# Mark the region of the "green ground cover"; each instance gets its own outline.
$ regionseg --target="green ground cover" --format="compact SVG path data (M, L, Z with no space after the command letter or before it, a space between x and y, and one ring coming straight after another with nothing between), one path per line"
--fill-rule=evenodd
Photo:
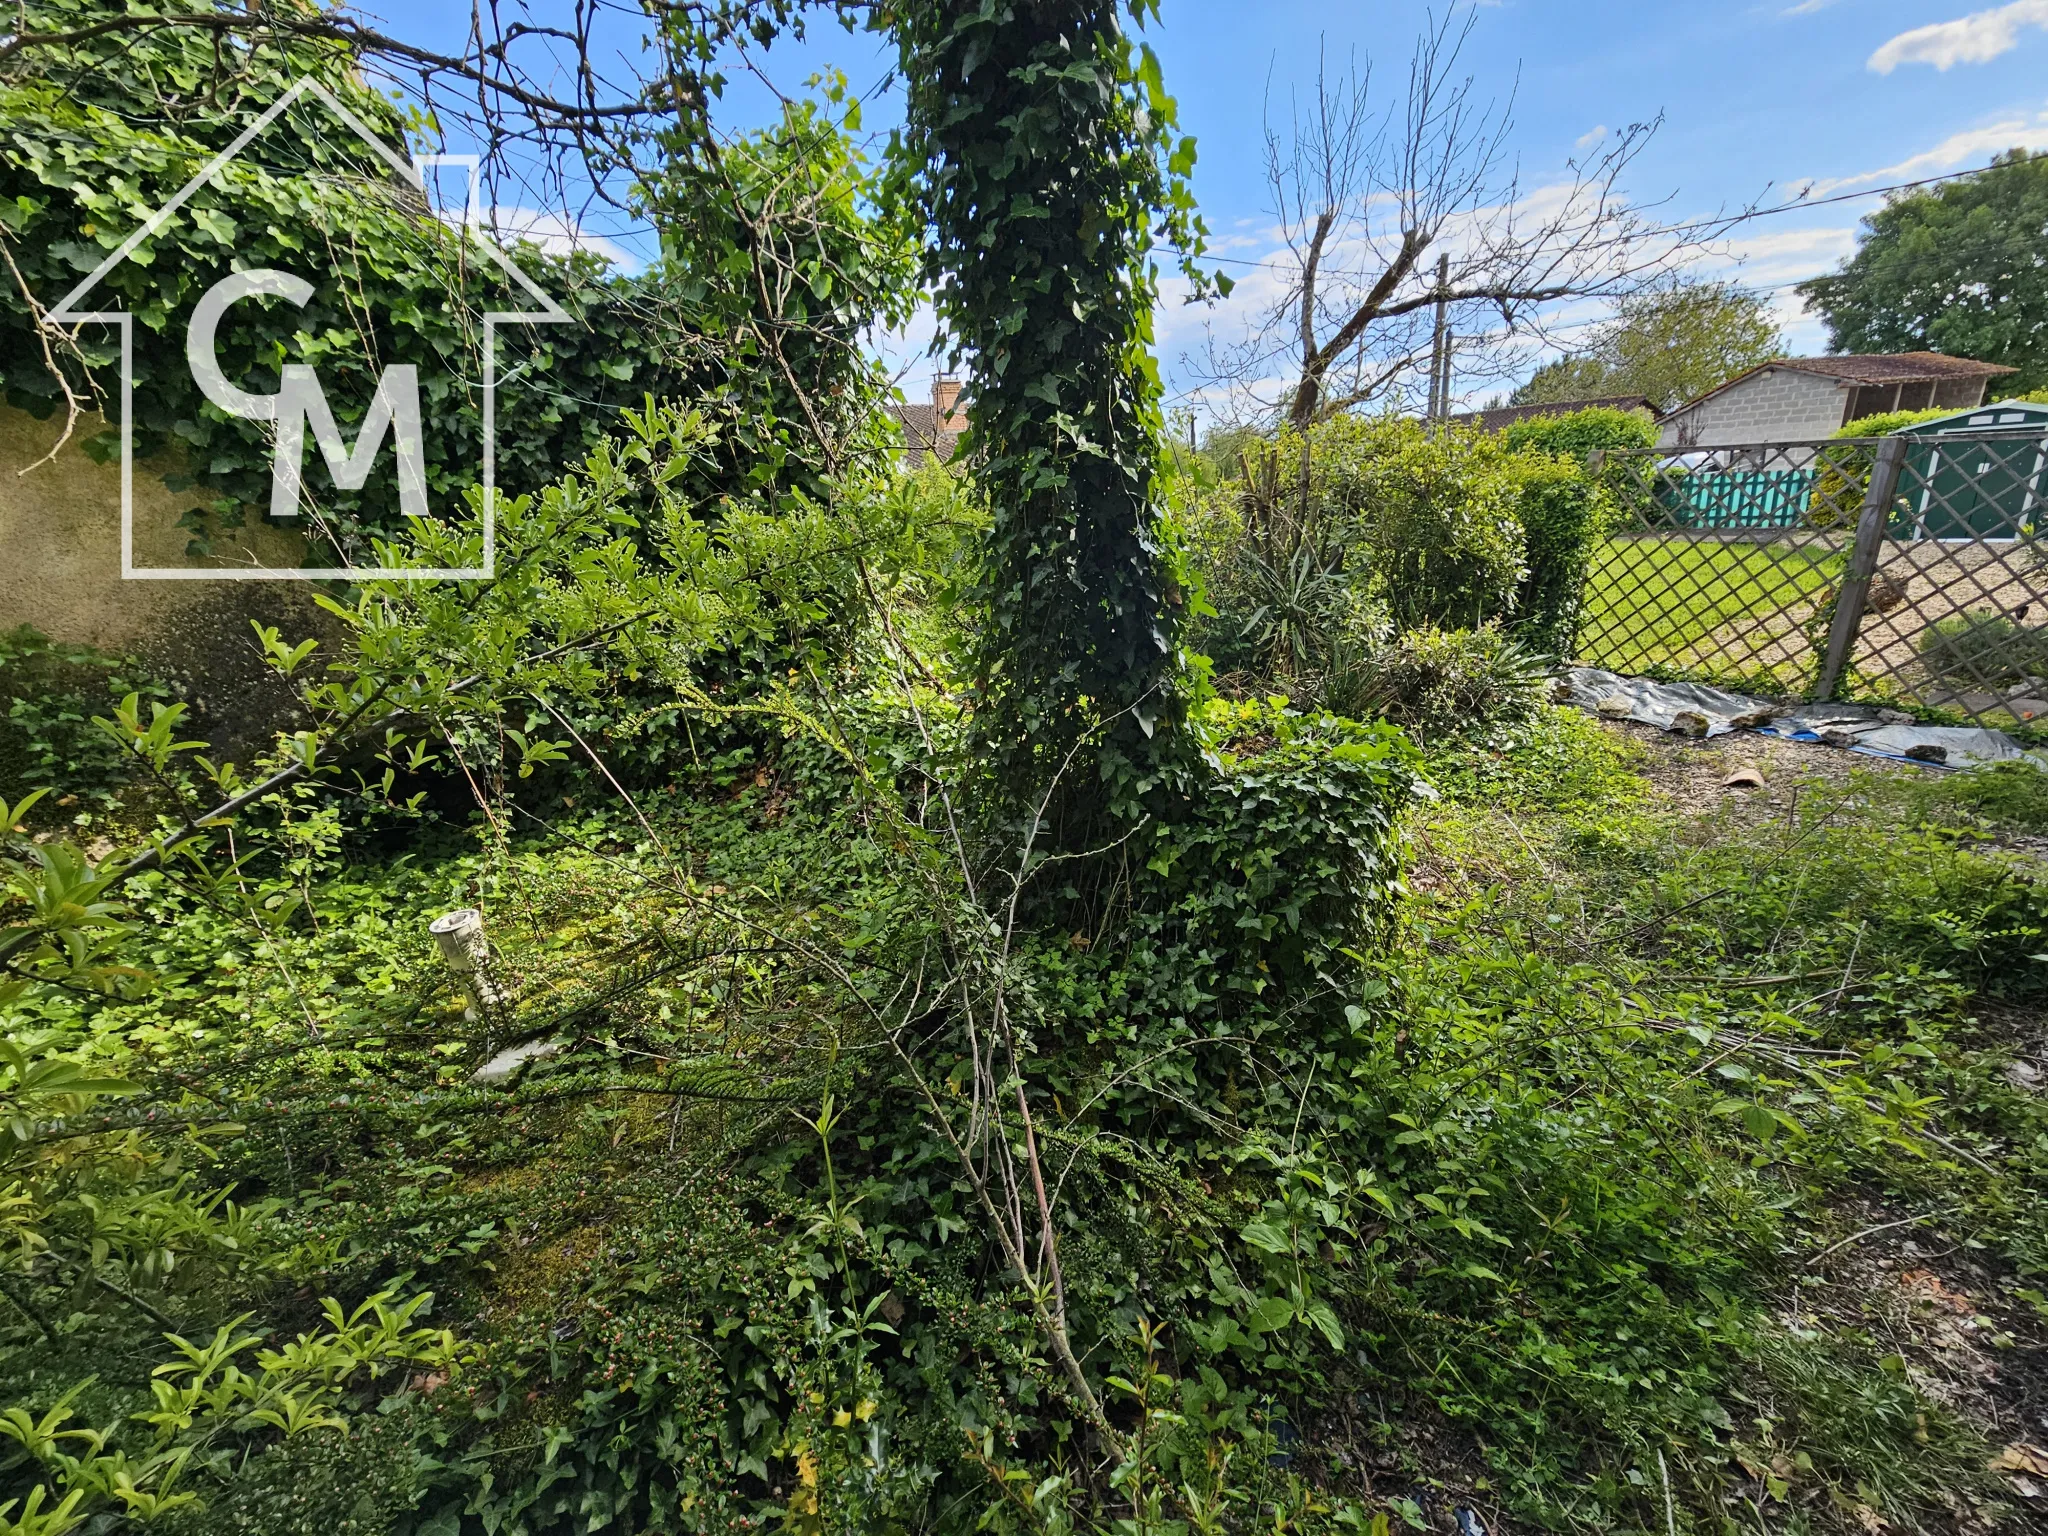
M131 896L148 991L15 998L9 1038L33 1054L144 1082L181 1123L110 1166L74 1136L58 1166L15 1159L17 1186L109 1244L99 1274L156 1314L14 1270L0 1381L35 1426L82 1380L63 1425L99 1425L139 1469L167 1330L197 1341L255 1307L249 1333L369 1362L328 1380L251 1373L276 1420L213 1424L156 1525L181 1532L879 1531L1448 1530L1457 1504L1506 1529L1754 1532L2021 1529L2021 1499L1992 1465L2047 1378L2048 1110L2023 1076L2048 996L2048 886L2014 840L2048 825L2039 774L1805 776L1775 766L1764 799L1672 797L1672 749L1551 709L1504 738L1439 743L1424 768L1437 793L1404 813L1409 885L1394 927L1348 982L1347 1027L1295 1057L1244 1053L1219 1098L1199 1071L1161 1072L1138 1021L1074 934L1022 954L1051 1021L1097 1044L1032 1052L1067 1181L1058 1195L1068 1287L1121 1422L1155 1427L1116 1485L1093 1489L1100 1452L1046 1435L1062 1380L987 1254L967 1190L906 1128L917 1118L833 969L889 986L891 934L919 919L899 837L801 731L696 731L693 762L627 805L597 774L564 769L544 790L333 840L262 887L257 924L161 876ZM521 1016L553 1018L573 1049L497 1090L467 1084L479 1039L421 924L456 903L482 904ZM399 1302L432 1291L409 1325L320 1328L315 1297ZM166 1188L233 1201L177 1227ZM1962 1295L1970 1326L1960 1343L1934 1326ZM18 1497L37 1466L15 1450L5 1473ZM210 1113L177 1085L232 1095Z

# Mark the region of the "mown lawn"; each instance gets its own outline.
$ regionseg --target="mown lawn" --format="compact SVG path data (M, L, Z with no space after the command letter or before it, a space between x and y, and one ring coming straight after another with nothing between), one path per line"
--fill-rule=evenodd
M1834 552L1821 544L1756 543L1664 536L1609 539L1597 551L1589 578L1577 652L1579 661L1629 674L1679 669L1794 690L1810 680L1814 658L1802 628L1831 578L1828 564Z

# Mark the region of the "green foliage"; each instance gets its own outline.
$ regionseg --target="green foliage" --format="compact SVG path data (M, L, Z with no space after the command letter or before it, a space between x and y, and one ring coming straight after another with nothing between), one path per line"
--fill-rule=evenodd
M1709 279L1673 277L1620 300L1613 318L1597 329L1584 355L1547 364L1509 397L1517 405L1630 395L1644 395L1659 411L1670 409L1783 352L1783 341L1767 299L1735 284Z
M1386 604L1398 629L1427 625L1471 627L1513 615L1518 593L1529 571L1519 489L1499 447L1482 434L1450 431L1428 432L1409 422L1364 423L1341 419L1331 422L1315 445L1317 468L1329 476L1333 501L1349 520L1352 558L1370 573L1372 593Z
M1623 412L1562 421L1550 452L1541 433L1524 445L1480 433L1427 433L1414 423L1338 417L1269 445L1241 446L1236 482L1191 488L1190 545L1215 612L1197 632L1229 684L1278 688L1347 713L1367 707L1373 655L1389 631L1508 622L1520 644L1556 655L1573 647L1591 554L1616 512L1601 478L1588 476L1578 440L1640 439L1640 422Z
M168 689L140 674L134 663L83 647L58 644L28 626L0 633L0 789L11 794L33 789L57 791L102 808L110 807L132 775L116 743L91 720L128 693L160 703L171 698ZM58 806L51 800L40 807L45 820L55 816ZM89 821L92 811L79 811L76 817Z
M58 1536L94 1515L191 1530L219 1530L207 1497L225 1486L234 1505L299 1505L297 1529L311 1532L303 1517L307 1486L280 1490L281 1461L304 1478L309 1458L293 1443L312 1436L346 1435L351 1422L340 1413L378 1403L389 1412L408 1405L407 1371L438 1374L444 1383L459 1373L462 1353L447 1332L409 1326L431 1295L398 1305L381 1293L347 1315L330 1297L325 1303L328 1331L302 1333L279 1348L262 1348L263 1336L244 1331L245 1317L222 1324L204 1344L167 1334L175 1355L149 1373L150 1408L110 1427L72 1427L75 1402L94 1382L80 1382L39 1415L17 1406L0 1415L0 1437L9 1440L10 1472L33 1490L53 1494L56 1514L70 1517L49 1533ZM345 1515L380 1515L377 1484L393 1482L389 1470L366 1486L324 1490ZM404 1506L384 1501L386 1519Z
M2039 1107L1974 1077L2003 1050L1977 1028L1971 994L2037 989L2040 894L2027 864L1980 848L1964 779L1859 774L1849 786L1803 785L1785 817L1652 811L1613 774L1615 745L1596 724L1542 725L1506 763L1457 754L1443 804L1414 818L1419 903L1389 976L1402 976L1401 1028L1411 1033L1386 1101L1428 1154L1435 1195L1488 1230L1426 1240L1430 1263L1402 1288L1389 1331L1434 1365L1430 1395L1519 1449L1490 1458L1502 1478L1561 1520L1654 1526L1664 1521L1664 1489L1707 1524L1718 1499L1746 1480L1765 1529L1865 1509L1910 1526L1953 1492L1986 1499L1981 1431L1930 1400L1903 1368L1885 1311L1811 1300L1857 1293L1870 1269L1841 1256L1869 1237L1858 1190L1930 1215L1967 1206L1959 1227L2031 1267L2041 1237L2024 1190ZM1746 1298L1805 1284L1798 1310L1761 1316ZM1461 1264L1489 1272L1490 1303L1458 1294ZM1406 1190L1397 1154L1381 1175L1390 1191ZM1515 1315L1548 1319L1523 1347ZM1831 1260L1845 1265L1829 1291L1812 1290ZM1835 1225L1825 1213L1845 1194L1853 1202Z
M1181 1004L1218 1002L1231 1012L1274 986L1291 993L1312 992L1342 966L1342 950L1369 946L1374 924L1383 928L1398 863L1391 826L1411 780L1411 751L1396 731L1288 710L1283 702L1228 704L1217 700L1206 707L1201 723L1205 743L1225 767L1179 825L1159 827L1136 885L1132 924L1158 952L1155 964L1134 969L1132 984L1162 985Z
M1595 407L1553 415L1532 417L1509 424L1498 434L1507 447L1515 451L1536 450L1583 465L1592 452L1653 448L1658 438L1656 425L1640 413L1604 407Z
M1952 409L1938 407L1933 409L1883 412L1859 418L1844 425L1831 434L1832 438L1853 439L1888 436L1903 427L1956 414Z
M2032 832L2048 830L2048 776L2030 760L1981 765L1967 771L1933 777L1921 783L1922 815L1952 823L1958 815L1980 817L1989 824Z
M1375 649L1331 703L1348 715L1388 720L1423 741L1434 743L1452 735L1483 739L1494 727L1528 721L1536 712L1548 689L1547 666L1495 624L1475 630L1444 632L1426 626L1409 630Z
M2022 624L2001 611L1985 609L1943 616L1922 632L1916 644L1931 673L1967 686L2001 685L2029 676L2048 676L2048 631Z
M2038 258L2039 232L2048 216L2048 156L2019 149L2000 155L1983 171L1888 198L1884 207L1864 220L1857 250L1836 273L1799 284L1799 295L1827 321L1832 350L1843 352L1937 351L2018 369L2001 387L2018 392L2048 385L2048 344L2041 339L2048 316L2048 290Z
M1807 498L1806 521L1813 527L1852 526L1870 485L1874 455L1864 450L1821 450L1813 487ZM1948 408L1877 413L1845 424L1830 435L1836 440L1863 440L1888 436L1904 427L1955 414Z
M1148 261L1155 231L1188 252L1201 249L1188 186L1195 144L1175 132L1175 108L1150 49L1131 42L1117 0L1074 0L1050 10L961 3L911 4L889 12L908 89L907 124L893 154L905 194L930 226L927 272L950 344L969 360L967 443L992 515L984 560L976 726L1002 789L1017 804L1043 790L1078 743L1104 728L1114 749L1139 754L1158 730L1173 731L1185 699L1177 637L1184 600L1161 522L1158 489L1159 380L1150 352L1154 286ZM1064 837L1087 836L1099 808L1089 773L1068 792L1081 802Z
M989 702L987 607L1038 634L1008 578L1065 566L1019 531L1127 553L1160 535L1137 343L1141 211L1115 202L1094 246L953 194L1125 195L1161 172L1137 108L1155 82L1098 11L1092 43L1060 56L1050 16L937 10L904 20L944 238L1004 230L1040 247L991 259L999 276L1082 274L1074 335L1101 370L1086 445L1038 409L1036 336L1017 336L977 431L1041 481L880 476L856 452L818 482L728 479L720 411L653 402L500 519L500 579L486 587L379 581L328 599L347 647L258 632L308 719L250 764L203 758L177 704L124 693L98 725L160 796L164 819L109 857L0 832L0 1431L12 1528L527 1536L622 1531L1372 1532L1425 1523L1459 1489L1516 1529L1816 1531L1993 1519L1975 1370L1947 1412L1855 1305L1869 1247L1927 1226L2040 1282L2047 1117L1982 1019L2048 996L2048 887L1992 838L2040 818L2042 790L2014 774L1824 784L1712 818L1665 805L1638 773L1640 741L1534 702L1541 680L1508 626L1544 611L1522 567L1567 570L1601 503L1568 459L1396 424L1331 422L1309 444L1248 445L1237 485L1176 485L1231 644L1303 699L1204 700L1176 724L1184 752L1105 751L1084 766L1099 845L959 826L969 753ZM1122 696L1103 636L1179 588L1149 551L1069 607L1106 625L1032 672L1072 745ZM423 921L458 905L486 911L490 946L472 1018ZM389 546L396 561L463 564L475 532L434 522ZM1462 634L1386 617L1404 588L1497 621ZM1427 738L1325 712L1355 672ZM958 304L981 319L1059 320L1031 291L999 301L970 271ZM547 1046L495 1081L475 1072L508 1042ZM1054 128L1084 144L1074 188L1060 182ZM47 805L39 790L0 807L0 830ZM1180 686L1166 631L1144 665Z
M1595 548L1614 520L1614 504L1600 478L1589 477L1583 462L1524 454L1509 469L1517 493L1516 514L1522 531L1526 569L1514 600L1514 633L1521 642L1537 650L1562 657L1573 655L1590 564Z
M1641 451L1655 446L1658 429L1639 413L1596 408L1512 423L1499 434L1506 445L1524 455L1548 454L1566 461L1582 480L1590 469L1593 453L1607 455L1588 487L1574 485L1572 478L1555 471L1546 476L1525 471L1522 510L1530 570L1518 599L1517 630L1534 646L1560 656L1575 655L1586 595L1586 577L1597 542L1609 528L1650 516L1648 491L1639 472Z
M721 163L730 185L664 224L664 262L642 280L609 275L593 257L555 258L521 246L514 259L573 316L571 325L507 326L499 337L499 375L519 380L497 396L497 484L509 494L534 490L617 426L619 409L651 395L689 397L722 428L721 451L701 465L697 494L817 491L820 473L855 451L881 384L849 341L907 292L910 258L901 237L875 239L858 205L865 175L833 120L811 103L796 103L777 127L739 141ZM315 364L347 433L386 365L420 369L430 506L456 512L479 477L477 401L462 381L480 376L480 311L524 305L465 235L428 213L411 189L318 104L302 98L103 279L95 301L135 312L134 407L139 455L174 449L180 462L165 483L191 498L192 553L270 502L270 427L227 415L202 397L186 363L183 319L199 295L231 270L281 267L315 283L307 306L245 300L227 310L216 348L226 377L254 389L282 363ZM0 173L0 236L35 301L51 306L298 76L318 78L394 147L407 143L409 125L330 45L257 43L223 90L200 88L217 66L210 33L168 26L136 36L111 31L0 74L0 111L10 152ZM395 456L383 456L360 492L334 488L317 453L306 477L326 529L313 561L365 560L375 536L396 532ZM6 398L40 416L62 406L62 390L16 283L0 299ZM110 396L115 339L87 326L74 352L56 347L55 366L79 399ZM767 314L747 261L757 233L782 246L789 278ZM109 10L102 0L44 0L33 21L47 30L81 29ZM102 457L119 451L110 426L87 444ZM159 107L138 121L133 102Z

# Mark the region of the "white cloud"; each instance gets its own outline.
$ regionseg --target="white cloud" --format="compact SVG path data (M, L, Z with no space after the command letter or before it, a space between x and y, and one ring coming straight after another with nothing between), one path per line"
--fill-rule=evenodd
M944 358L930 355L932 343L938 332L936 312L928 299L921 299L909 319L898 329L871 332L866 339L869 351L881 364L909 402L928 400L930 379L943 364Z
M525 240L554 255L568 255L581 250L597 255L625 272L637 272L643 264L611 239L585 231L573 218L557 213L521 207L501 205L493 208L487 218L480 221L501 239Z
M1753 287L1766 288L1811 277L1854 252L1857 231L1851 226L1833 226L1794 230L1780 230L1765 234L1746 234L1736 237L1727 265L1734 279Z
M1890 165L1844 177L1826 178L1800 184L1809 196L1818 197L1860 186L1911 180L1989 158L2002 151L2018 147L2035 148L2048 147L2048 109L2028 115L2019 112L1998 122L1954 133L1933 147Z
M2022 28L2048 28L2048 0L2012 0L2007 4L1949 21L1916 28L1892 37L1869 56L1868 67L1879 74L1888 74L1901 64L1920 63L1945 71L1957 64L1988 62L2017 47Z
M1609 131L1606 125L1600 124L1579 137L1575 142L1574 146L1577 151L1582 152L1590 149L1604 140Z

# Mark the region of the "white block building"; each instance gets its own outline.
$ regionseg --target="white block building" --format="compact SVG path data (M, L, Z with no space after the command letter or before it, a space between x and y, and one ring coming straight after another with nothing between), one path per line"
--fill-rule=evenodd
M1742 373L1669 413L1660 422L1659 447L1677 450L1825 438L1850 421L1889 411L1938 407L1965 411L1983 404L1990 380L2014 369L1933 353L1886 354L1777 359Z

